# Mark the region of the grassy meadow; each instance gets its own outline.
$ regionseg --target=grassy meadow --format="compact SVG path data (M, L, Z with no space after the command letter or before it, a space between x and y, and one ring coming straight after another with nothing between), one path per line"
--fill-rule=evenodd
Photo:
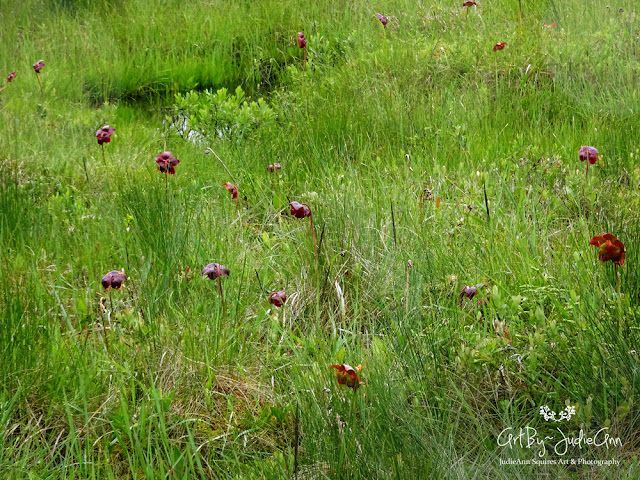
M633 1L522 0L522 19L516 0L485 0L467 10L461 1L277 0L3 0L0 10L0 388L0 479L401 479L640 478L640 5ZM604 232L614 234L627 247L624 266L600 261L589 239ZM556 451L558 428L571 437L593 436L603 428L622 441L614 446L570 446L565 455ZM540 445L499 446L500 432L530 426L545 443L546 455L538 458ZM362 365L357 392L337 382L333 364ZM154 158L167 150L180 160L175 176L161 173ZM104 289L100 281L107 272L124 269L128 278L122 289ZM311 206L318 256L308 218L294 218L288 204L296 200ZM577 153L582 145L595 146L601 154L587 172ZM558 424L539 415L544 406L557 413L572 405L576 415ZM200 273L212 261L230 268L230 277L211 280ZM95 131L107 124L116 129L109 143L98 146ZM271 292L286 291L284 308L268 303ZM483 283L474 299L459 296L464 286ZM222 185L227 181L239 188L237 203ZM306 57L295 41L299 31L307 37ZM534 465L504 464L534 458L550 462ZM46 66L37 75L31 65L42 58ZM271 174L266 167L276 162L283 168ZM613 466L590 463L615 458ZM386 29L374 14L388 16Z

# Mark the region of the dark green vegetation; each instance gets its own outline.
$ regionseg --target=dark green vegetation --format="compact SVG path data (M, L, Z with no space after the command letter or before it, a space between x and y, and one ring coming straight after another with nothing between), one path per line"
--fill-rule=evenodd
M540 472L555 478L637 478L640 474L640 300L639 127L639 20L636 2L523 0L523 26L519 24L518 1L494 0L466 13L461 2L337 1L7 0L0 10L0 74L19 73L0 97L0 477L12 479L239 478L321 478L529 478ZM539 435L556 432L537 412L544 405L557 412L576 405L576 415L561 427L572 436L608 426L623 447L572 449L566 458L619 459L619 466L503 466L498 459L533 459L538 450L498 448L496 438L504 428L538 427ZM601 263L589 239L606 231L615 234L628 248L618 288L612 263ZM337 385L330 364L364 365L358 392ZM202 267L212 261L229 267L223 312L217 281L199 277ZM289 216L287 204L295 200L311 205L319 246L317 264L308 220ZM153 158L166 149L182 161L166 184ZM106 272L124 268L130 278L122 290L105 292L99 281ZM581 145L594 145L603 154L586 179L577 152ZM117 129L103 157L94 132L107 123ZM462 286L487 282L477 298L458 303ZM286 290L286 310L267 304L271 291ZM188 115L201 143L193 143L179 127ZM307 67L294 39L303 30L308 42ZM229 181L240 189L239 209L221 184ZM32 64L42 58L43 102ZM230 97L239 85L252 106ZM385 31L374 15L378 11L391 17ZM284 168L274 175L265 168L276 161ZM491 51L496 42L508 42L504 51ZM486 309L476 308L478 298L488 299Z

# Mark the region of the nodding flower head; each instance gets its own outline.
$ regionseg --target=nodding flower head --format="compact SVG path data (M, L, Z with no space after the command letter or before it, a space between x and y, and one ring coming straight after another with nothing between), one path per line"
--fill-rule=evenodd
M309 206L300 203L296 201L289 203L291 210L291 214L297 218L303 218L311 216L311 211Z
M597 162L597 157L598 153L599 153L597 149L591 146L581 146L579 153L579 157L581 161L589 160L587 161L592 165Z
M13 82L11 81L16 78L17 73L18 72L14 71L8 75L7 78L7 82L9 83Z
M501 42L494 45L493 50L495 52L499 50L503 50L507 44L506 42Z
M621 266L624 264L626 250L624 244L613 235L606 233L599 236L593 237L590 241L590 245L599 247L599 260L603 262L611 261L615 264Z
M225 183L221 185L225 187L231 193L232 197L232 199L237 199L238 197L238 191L237 187L232 184L228 182Z
M478 293L478 289L483 287L486 285L484 284L480 283L478 284L469 286L469 285L465 286L461 291L460 294L460 298L466 297L470 299L474 299L472 298Z
M468 7L475 6L477 5L475 1L469 0L468 0L463 3L463 7Z
M103 143L110 143L111 139L110 138L111 136L115 131L116 130L108 125L106 125L100 129L96 132L96 135L97 141L99 145L103 145Z
M307 41L303 33L302 32L298 32L298 36L297 41L299 48L302 49L306 48Z
M102 279L102 286L106 289L112 288L115 289L119 289L123 286L121 285L129 278L125 275L124 271L111 271L104 275Z
M173 157L171 151L166 151L156 156L155 160L158 165L159 170L163 173L175 174L175 168L180 162L177 158Z
M273 173L277 170L279 170L282 168L280 164L278 163L273 163L275 164L271 164L266 167L268 171Z
M40 60L32 65L37 75L38 74L39 74L42 68L44 68L45 64L44 64L43 60Z
M287 296L286 298L286 293L283 291L277 291L279 292L274 292L270 295L269 299L269 303L279 308L283 306L286 302Z
M351 388L352 388L355 393L361 384L358 372L362 370L362 366L359 366L355 369L345 363L340 365L331 365L328 369L336 369L335 375L337 380L340 385L346 385Z
M219 277L229 277L230 273L230 269L224 266L217 263L210 263L203 268L202 275L207 275L211 280L215 279Z
M376 16L379 21L380 21L385 29L388 22L388 18L379 13L376 13Z

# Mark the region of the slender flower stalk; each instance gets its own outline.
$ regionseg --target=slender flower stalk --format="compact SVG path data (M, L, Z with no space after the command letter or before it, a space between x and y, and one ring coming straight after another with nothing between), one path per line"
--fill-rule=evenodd
M39 84L43 102L43 104L45 100L43 88L42 84L40 80L39 74L42 69L45 65L43 61L44 60L40 60L34 64L33 65L34 70L36 74L37 78Z
M312 212L310 206L307 204L301 204L296 201L289 203L291 210L291 214L297 218L302 218L309 217L314 244L314 249L315 253L316 265L318 261L318 254L316 236L314 227L313 222Z
M158 166L159 171L165 174L165 192L168 197L168 174L174 175L176 173L175 168L180 162L177 158L173 157L172 153L170 151L166 151L156 156L155 160Z
M306 48L307 44L306 38L302 32L298 32L298 36L297 41L299 48L303 50L304 51L303 60L303 69L306 70L307 56L307 52Z
M588 181L588 176L589 164L594 164L597 162L598 150L591 146L581 146L579 153L579 157L582 162L586 161L586 178Z
M202 273L203 276L207 276L213 280L217 278L219 285L219 289L221 297L223 312L224 314L224 298L221 280L223 276L228 278L230 274L230 269L224 266L217 263L210 263L203 268Z

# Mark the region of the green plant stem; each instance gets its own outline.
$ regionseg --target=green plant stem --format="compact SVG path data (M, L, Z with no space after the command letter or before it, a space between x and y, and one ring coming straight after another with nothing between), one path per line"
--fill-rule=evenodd
M310 215L310 222L313 239L314 245L314 250L315 254L316 266L318 263L318 253L316 237L315 231L313 223L312 211L310 206L307 204L301 204L308 207L309 209Z
M519 0L519 18L520 24L521 30L523 26L523 22L522 9L521 0Z
M41 94L43 103L45 102L44 92L43 89L42 84L40 80L40 77L38 73L36 73L38 82L40 87Z

